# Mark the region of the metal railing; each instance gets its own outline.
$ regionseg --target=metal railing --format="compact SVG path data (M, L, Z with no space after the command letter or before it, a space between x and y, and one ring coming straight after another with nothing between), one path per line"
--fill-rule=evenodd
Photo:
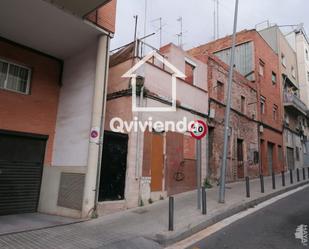
M305 103L301 101L299 97L292 93L284 92L284 104L290 104L295 106L296 108L305 113L307 112L307 108Z

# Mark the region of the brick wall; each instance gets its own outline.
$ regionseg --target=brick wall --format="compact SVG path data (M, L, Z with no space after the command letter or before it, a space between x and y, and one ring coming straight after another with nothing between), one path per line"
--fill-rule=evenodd
M230 133L227 175L227 181L234 181L247 175L251 177L255 177L259 175L259 164L253 161L254 151L258 151L258 133L257 110L257 92L250 82L241 75L235 72L232 88L232 101L231 105L232 109L230 119L231 135ZM210 109L215 110L215 117L209 120L210 129L209 138L210 142L209 155L209 171L211 180L218 180L220 176L220 168L222 161L223 144L224 134L224 120L227 92L228 70L228 66L213 56L205 56L204 60L208 60L208 81L210 101ZM243 168L238 168L237 147L237 139L243 140ZM241 95L245 98L244 112L242 112L241 103ZM218 88L218 80L222 86Z
M113 33L115 32L116 13L116 9L117 1L115 0L111 0L111 1L101 7L88 15L87 17L90 21L95 23L99 26Z
M249 83L253 88L257 90L257 118L263 127L263 132L260 131L259 138L263 140L266 147L261 147L260 149L262 165L261 165L264 170L265 174L269 174L268 167L269 160L267 158L267 144L269 143L274 144L273 169L278 172L283 167L283 163L279 159L277 150L278 146L282 146L283 143L282 128L282 89L280 82L279 60L277 55L256 30L245 30L237 33L236 42L238 45L249 41L253 42L253 61L254 78L255 80ZM189 51L194 56L203 56L222 50L226 49L231 47L231 35L223 38L195 48ZM266 100L265 114L261 114L260 105L260 98L262 95ZM264 76L259 76L259 69L260 59L264 64ZM277 84L272 84L272 71L277 75ZM273 117L273 109L274 105L277 106L277 116L275 120ZM236 102L233 106L237 106ZM234 93L237 94L238 90ZM243 58L244 61L247 58Z
M30 94L26 95L0 89L0 129L40 134L49 135L45 158L45 164L50 164L52 155L52 149L54 137L59 93L60 87L59 83L60 75L60 63L56 60L5 41L0 40L0 58L26 66L32 69L32 75L30 85Z

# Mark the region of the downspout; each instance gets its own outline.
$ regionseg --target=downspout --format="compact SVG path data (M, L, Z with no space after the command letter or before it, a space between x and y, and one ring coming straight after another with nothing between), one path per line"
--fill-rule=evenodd
M99 192L100 182L101 173L102 157L103 150L104 132L106 109L107 88L108 82L109 61L109 49L110 37L107 37L106 48L106 52L105 59L106 63L104 77L103 101L102 112L101 110L100 130L99 147L99 151L97 165L97 171L96 184L95 193L94 206L93 215L94 217L98 217L97 209Z
M139 156L140 152L140 132L138 127L136 137L136 149L135 162L136 160L135 169L135 179L138 180L140 179L140 160ZM139 106L141 107L143 106L144 96L144 86L142 86L141 89L140 93ZM139 187L139 198L138 202L140 203L142 199L141 198L141 192L140 194L141 187L141 182L138 183ZM142 116L141 112L138 112L138 123L142 117Z

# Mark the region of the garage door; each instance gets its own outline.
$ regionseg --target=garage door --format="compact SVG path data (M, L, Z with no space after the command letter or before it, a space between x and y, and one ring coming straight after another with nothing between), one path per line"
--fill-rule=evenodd
M0 131L0 215L36 212L39 198L42 172L47 136L25 134L6 132Z

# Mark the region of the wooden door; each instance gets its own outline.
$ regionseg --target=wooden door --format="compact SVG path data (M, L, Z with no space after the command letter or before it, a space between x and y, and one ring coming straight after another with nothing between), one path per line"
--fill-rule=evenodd
M162 191L163 179L163 168L164 164L163 151L163 137L161 134L157 134L153 133L152 138L151 160L151 191L153 192L158 191Z

